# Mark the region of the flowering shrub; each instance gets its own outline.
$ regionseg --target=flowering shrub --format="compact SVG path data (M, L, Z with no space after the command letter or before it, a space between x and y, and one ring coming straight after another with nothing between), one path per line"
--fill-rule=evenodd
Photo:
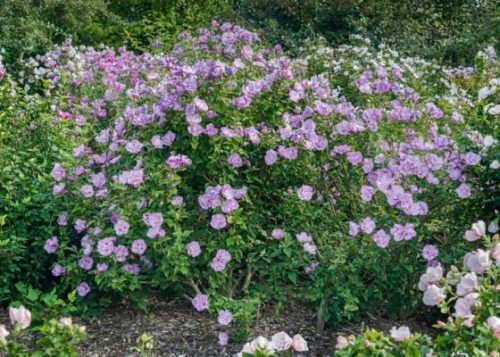
M85 327L73 323L70 317L66 318L54 319L46 321L41 325L33 328L31 332L36 332L36 340L33 346L27 346L20 338L22 335L27 333L32 321L31 312L22 305L19 308L9 308L9 316L13 328L10 332L5 325L0 325L0 351L4 351L10 356L78 356L75 346L85 338Z
M50 224L52 207L51 180L49 173L61 150L68 145L64 135L50 111L50 102L37 96L27 96L12 79L1 63L0 57L0 159L2 164L0 168L0 260L2 264L0 271L0 303L13 298L14 284L22 278L26 282L38 283L42 278L46 279L47 257L40 249L43 244L44 237L51 234Z
M211 29L201 29L196 36L184 33L172 52L138 55L124 50L73 48L69 43L28 64L26 82L38 82L54 100L54 114L75 143L70 154L52 167L57 232L46 237L43 249L54 260L50 270L61 289L75 289L84 305L92 303L92 297L126 296L140 301L149 287L187 294L198 311L208 310L217 315L230 309L210 299L244 299L250 296L284 297L282 287L301 284L309 299L319 304L318 325L357 316L369 301L388 301L395 310L402 307L395 302L412 287L420 264L435 265L441 248L452 258L463 246L449 236L447 219L459 230L468 199L481 194L475 177L496 170L490 160L498 150L498 142L492 135L481 136L479 130L491 129L491 124L479 124L469 118L480 114L482 123L499 114L487 109L485 98L494 102L493 94L477 100L477 83L499 73L495 53L491 50L478 59L477 69L448 69L417 59L401 59L391 49L375 52L368 47L308 48L300 59L292 60L284 55L279 47L266 48L259 44L257 35L233 24L213 22ZM476 215L478 205L471 204L468 215ZM411 307L416 298L405 299Z
M423 303L430 306L439 306L442 313L449 315L446 322L439 321L435 326L441 332L433 341L430 337L411 333L407 326L392 329L389 337L375 330L367 330L363 336L357 338L340 336L337 341L337 356L365 355L368 353L374 356L392 355L399 356L414 355L437 356L454 352L477 356L495 355L500 347L500 303L498 291L498 285L500 269L500 237L497 233L491 237L487 235L485 222L479 221L464 235L467 242L482 241L481 248L466 254L463 260L463 270L452 265L445 276L443 266L429 267L421 277L418 286L423 292ZM492 234L498 231L498 221L494 221L489 227Z

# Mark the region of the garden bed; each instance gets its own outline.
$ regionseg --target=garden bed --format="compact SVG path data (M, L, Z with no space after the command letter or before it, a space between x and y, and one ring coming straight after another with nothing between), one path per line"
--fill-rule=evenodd
M139 355L131 350L138 336L146 332L154 338L154 356L231 356L241 350L242 343L231 343L224 348L217 344L217 326L208 315L195 312L185 300L174 299L166 301L155 301L146 313L121 306L108 310L105 314L90 321L81 322L87 327L88 337L80 346L81 356L114 356L118 357ZM336 331L327 328L322 334L315 330L315 316L303 307L295 304L284 308L277 317L274 306L267 306L261 309L252 327L250 336L251 340L259 335L269 337L280 331L284 331L291 335L299 332L307 341L311 352L306 356L331 356L334 350L337 333L354 334L361 333L364 327L359 324L346 325ZM365 320L368 325L386 332L393 326L404 324L410 326L412 331L429 332L430 328L417 320L397 321L372 317Z

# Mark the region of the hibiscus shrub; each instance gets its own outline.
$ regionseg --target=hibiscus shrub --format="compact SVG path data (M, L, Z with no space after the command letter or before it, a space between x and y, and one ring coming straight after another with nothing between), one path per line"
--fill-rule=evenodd
M211 29L202 29L194 36L184 32L171 53L137 55L126 50L75 48L69 43L29 63L25 78L52 96L59 125L73 141L72 153L53 166L54 223L59 231L46 238L44 250L53 257L52 273L60 290L75 289L86 307L98 298L110 302L117 296L141 301L150 288L188 296L197 310L218 311L221 326L232 322L231 304L240 299L276 298L285 300L290 291L319 307L318 326L356 316L375 302L396 312L417 305L416 295L402 299L413 287L423 264L435 265L440 250L444 261L456 256L465 246L453 236L464 224L463 212L475 217L484 203L470 204L480 188L474 180L478 172L497 169L490 161L498 147L495 136L479 134L488 124L479 124L498 115L483 99L495 101L495 91L478 101L476 83L499 71L493 50L486 51L475 69L448 69L414 58L400 59L396 52L384 49L377 52L365 44L338 48L310 47L297 60L286 57L279 47L265 48L254 33L230 24L213 22Z

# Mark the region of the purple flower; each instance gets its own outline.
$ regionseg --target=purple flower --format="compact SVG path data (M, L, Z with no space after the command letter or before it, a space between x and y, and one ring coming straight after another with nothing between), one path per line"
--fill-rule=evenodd
M369 217L365 217L367 218L362 219L360 225L361 231L366 234L371 234L376 227L375 222Z
M93 263L94 263L92 257L88 256L83 256L85 257L80 258L78 262L78 265L84 270L88 270L92 269Z
M196 257L200 255L201 253L201 248L199 242L195 241L191 241L190 243L186 244L186 251L188 256L192 257Z
M219 249L217 252L210 265L214 271L219 272L224 270L225 268L227 263L232 259L231 255L229 251L223 249Z
M272 230L271 235L274 238L278 240L279 240L283 239L285 234L284 230L279 228L276 228Z
M350 163L354 165L358 165L362 163L363 161L363 157L361 153L359 152L348 152L346 155L347 158Z
M361 197L363 201L367 202L371 201L375 193L375 188L371 186L363 185L360 192L361 193Z
M94 194L94 190L92 185L85 184L87 185L83 185L80 189L81 194L85 197L88 198L92 197Z
M51 175L56 181L60 181L66 176L66 172L62 165L58 163L56 163L53 168L51 174Z
M237 153L233 153L228 157L227 161L232 167L237 168L243 166L243 162L241 156Z
M53 186L52 194L54 195L58 195L60 194L64 191L65 187L65 184L63 183L59 183Z
M175 196L171 201L171 203L172 205L177 207L182 206L184 202L184 198L181 196Z
M299 242L303 244L312 242L313 241L311 236L305 232L302 232L298 234L297 233L296 237Z
M133 170L126 172L124 172L125 176L125 183L126 183L134 187L138 187L139 186L143 183L144 179L144 174L142 169L136 169L138 170Z
M239 208L239 204L237 200L235 199L231 199L222 202L221 208L224 214L225 213L230 213Z
M218 341L219 345L224 346L226 346L228 344L229 338L228 334L225 332L219 332L218 337Z
M102 172L101 172L91 176L93 177L91 179L93 185L97 188L103 188L105 184L106 180L105 174Z
M278 158L278 153L274 150L267 150L264 159L266 165L271 166L275 164L277 162Z
M118 262L122 262L125 261L129 253L128 254L128 250L126 247L122 245L119 245L115 247L114 251L116 259Z
M64 274L65 274L66 270L65 269L61 264L57 263L56 263L52 269L51 272L54 277L58 277Z
M92 290L91 289L87 282L82 282L77 286L76 290L79 296L84 297L89 294L88 293Z
M230 324L233 318L233 317L230 311L228 310L221 310L218 312L218 316L217 319L219 323L219 324L223 325L227 325L226 326Z
M430 261L431 261L437 257L438 255L438 250L434 245L428 244L424 246L422 250L422 256L425 260Z
M316 253L316 246L314 244L310 243L305 243L303 246L304 252L308 253L306 254L315 255Z
M197 294L192 300L192 304L195 309L200 312L206 310L208 310L209 306L209 299L208 295L201 294Z
M297 193L300 200L305 201L310 201L312 198L314 193L314 189L310 186L307 185L303 185L297 189Z
M398 242L404 239L405 231L405 227L400 224L393 224L395 225L391 228L390 232L394 239L394 240Z
M190 158L184 155L180 155L172 154L166 161L167 166L168 166L173 169L177 169L189 166L192 162Z
M120 219L114 224L114 228L116 235L121 236L127 234L129 231L130 225L125 221L121 219Z
M147 213L143 215L143 222L150 227L154 228L161 227L161 226L163 222L163 217L161 212L150 212L152 213Z
M52 238L47 239L44 245L44 249L48 254L52 254L56 252L58 245L58 239L56 236L50 237Z
M349 222L349 235L354 237L355 236L359 233L360 227L357 223L353 222Z
M291 147L287 148L282 146L279 146L278 150L278 154L282 157L288 160L292 161L296 159L298 155L298 149L295 147Z
M74 226L75 230L79 233L83 232L86 228L87 222L85 220L81 219L77 219L75 222Z
M464 199L470 197L471 193L470 187L466 184L464 183L460 185L455 191L459 197L459 198Z
M380 229L382 230L378 230L372 237L377 246L381 248L385 248L388 246L390 239L390 237L384 230Z
M226 227L227 225L226 217L222 214L216 214L212 215L210 223L211 227L217 230L220 230Z
M130 273L134 275L138 275L140 271L140 268L138 264L134 263L126 263L128 264L124 264L122 267L123 270Z
M131 153L135 154L140 152L142 150L143 146L143 144L137 140L135 139L126 143L125 148L129 153Z
M68 212L63 212L59 214L58 217L57 221L58 225L62 226L66 226L68 223Z
M97 265L97 270L99 273L103 273L107 271L108 269L108 264L106 263L100 263L98 264Z
M106 237L106 238L99 240L97 244L97 251L103 256L107 256L111 255L114 251L114 243L116 239L115 237Z
M165 231L160 227L150 227L152 228L148 229L147 236L152 239L157 238L161 238L165 236Z
M132 241L131 249L132 253L136 254L137 255L143 255L147 248L147 245L144 240L140 239L139 239Z

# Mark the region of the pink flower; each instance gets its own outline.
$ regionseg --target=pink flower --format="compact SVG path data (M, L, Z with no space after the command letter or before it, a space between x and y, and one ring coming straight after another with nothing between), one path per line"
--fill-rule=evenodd
M486 232L486 226L484 221L480 220L472 225L472 230L470 230L466 231L465 235L465 239L470 242L480 239Z
M283 351L288 350L291 346L293 341L291 337L286 333L282 331L282 332L277 333L271 337L271 341L273 345L273 349L277 351Z
M292 348L297 352L304 352L308 351L308 347L307 343L303 338L303 337L297 334L293 336L292 343Z
M400 326L399 328L393 327L390 331L391 337L395 340L400 342L405 340L409 338L411 335L410 329L406 326Z
M479 249L477 251L465 254L467 255L464 258L464 265L472 272L480 274L486 271L490 267L491 263L489 256L489 252Z
M12 326L13 325L17 326L22 329L25 329L30 326L31 322L31 315L30 311L23 306L22 305L18 308L9 308L9 315Z

